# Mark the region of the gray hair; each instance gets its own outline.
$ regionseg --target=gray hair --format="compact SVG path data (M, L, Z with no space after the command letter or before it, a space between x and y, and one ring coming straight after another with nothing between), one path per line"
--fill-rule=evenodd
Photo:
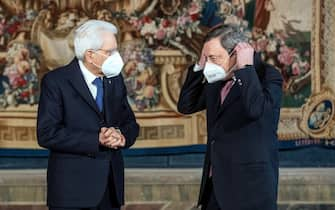
M95 50L100 50L103 44L102 32L110 32L114 34L117 34L118 30L117 30L116 26L111 23L99 20L88 20L77 28L74 33L74 49L76 57L80 60L83 60L85 52L90 49Z
M231 25L221 25L217 27L216 27L209 31L205 38L205 42L209 41L215 38L220 38L220 42L222 47L227 50L228 53L230 54L237 44L241 42L248 42L250 39L248 35L248 31L247 31L243 28L241 26L237 25L229 24Z

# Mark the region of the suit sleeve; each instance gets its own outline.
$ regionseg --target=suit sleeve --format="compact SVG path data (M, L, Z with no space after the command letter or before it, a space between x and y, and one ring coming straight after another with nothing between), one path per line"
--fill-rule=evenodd
M120 125L120 129L126 140L126 143L125 148L128 148L132 146L135 142L139 134L139 126L137 122L136 121L135 116L128 102L127 95L127 91L122 78L123 90L122 88L123 93L122 102L122 110L123 108L121 115L122 115Z
M205 85L204 80L203 71L194 72L193 69L193 65L188 69L188 73L180 94L177 107L179 112L183 114L191 114L200 111L204 110L206 107L206 100Z
M273 67L269 65L265 64L264 66L265 70L265 74L263 83L260 82L254 66L249 66L243 69L237 70L235 73L236 79L241 91L241 97L243 104L245 110L248 116L252 119L257 119L261 117L266 110L277 111L279 116L279 111L281 102L282 92L282 78L280 73Z
M43 147L53 151L78 154L86 154L98 152L99 148L99 132L89 131L79 129L67 128L63 119L64 113L62 95L61 91L57 84L50 74L46 74L41 83L41 94L38 108L37 125L37 134L38 144Z

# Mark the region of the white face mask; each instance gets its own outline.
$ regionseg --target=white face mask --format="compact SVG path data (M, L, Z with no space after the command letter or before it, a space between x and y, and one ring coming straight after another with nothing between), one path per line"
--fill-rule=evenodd
M222 80L224 80L227 76L228 75L225 69L218 65L212 63L206 62L203 73L205 77L208 82L209 83L213 83Z
M107 78L114 77L120 74L124 65L124 63L120 54L118 53L120 52L114 52L109 56L107 57L107 56L99 53L97 53L106 57L108 58L103 62L103 63L101 67L98 66L94 64L95 66L100 67L103 73Z

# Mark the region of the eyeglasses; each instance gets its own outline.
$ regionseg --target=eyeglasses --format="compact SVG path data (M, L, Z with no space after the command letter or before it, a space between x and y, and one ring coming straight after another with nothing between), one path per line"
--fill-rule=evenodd
M118 51L116 50L118 49L113 48L115 49L98 49L101 51L106 52L109 56Z
M224 58L223 57L222 55L209 55L208 58L214 63L216 63ZM234 48L231 50L229 50L228 57L228 59L234 56L235 55L235 51Z
M102 49L94 50L92 49L88 51L92 51L93 52L101 55L107 57L118 51L118 50L114 48L115 49ZM102 51L105 53L101 53L97 51Z

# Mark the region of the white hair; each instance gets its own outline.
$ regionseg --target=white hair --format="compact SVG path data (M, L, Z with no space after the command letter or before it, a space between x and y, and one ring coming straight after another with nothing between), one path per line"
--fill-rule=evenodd
M82 60L84 59L84 55L86 51L90 49L95 50L100 50L103 44L102 32L110 32L114 34L117 34L117 30L116 26L111 23L99 20L88 20L77 28L74 33L74 49L77 59Z

